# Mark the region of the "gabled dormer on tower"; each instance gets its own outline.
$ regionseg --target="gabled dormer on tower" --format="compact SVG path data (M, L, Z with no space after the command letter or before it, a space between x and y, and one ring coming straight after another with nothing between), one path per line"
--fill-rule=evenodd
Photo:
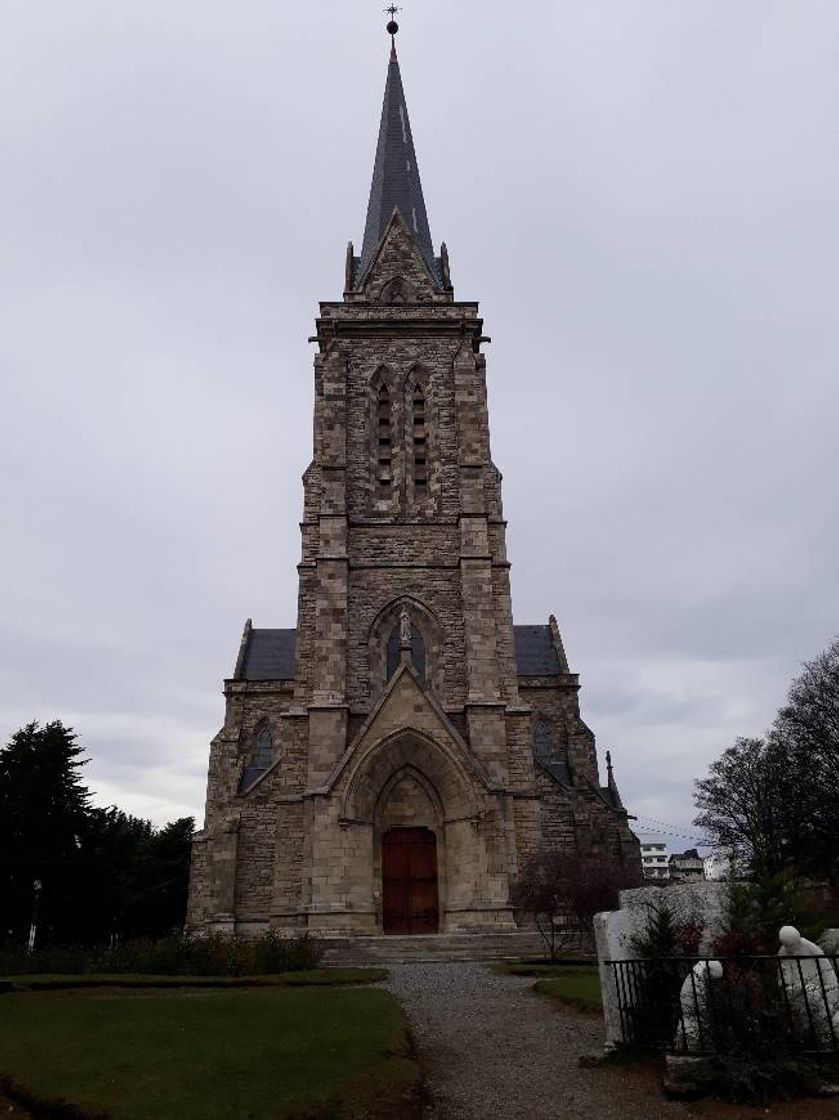
M394 46L391 52L361 255L355 257L352 243L348 248L344 297L350 302L403 303L451 302L452 292L446 247L442 245L440 257L435 256L397 54Z

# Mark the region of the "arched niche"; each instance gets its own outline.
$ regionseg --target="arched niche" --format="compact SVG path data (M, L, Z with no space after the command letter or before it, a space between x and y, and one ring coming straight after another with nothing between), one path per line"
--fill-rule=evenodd
M438 697L443 697L443 654L440 627L434 614L419 600L411 596L401 596L386 605L379 613L370 628L368 636L368 650L371 692L374 697L385 688L399 663L394 664L394 648L399 652L399 630L402 611L407 610L410 618L412 634L412 658L415 670L425 686L430 688ZM420 651L422 655L422 663L418 663Z
M412 765L406 765L394 773L386 783L379 796L374 813L374 823L382 833L395 828L425 827L438 833L443 821L442 805L436 790L423 773Z
M380 303L394 305L416 303L416 295L413 285L402 276L397 275L386 282L382 287L379 297Z

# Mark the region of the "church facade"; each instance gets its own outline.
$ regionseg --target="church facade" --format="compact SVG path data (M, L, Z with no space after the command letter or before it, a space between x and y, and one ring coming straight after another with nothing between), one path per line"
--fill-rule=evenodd
M358 257L349 246L343 300L321 304L316 337L313 461L305 473L297 630L244 628L233 677L225 682L226 722L211 744L204 828L194 841L187 928L192 933L307 929L324 934L446 933L515 929L509 889L529 857L547 847L593 852L637 868L640 854L609 767L607 784L601 786L594 737L579 715L577 675L571 672L557 624L518 626L513 622L500 475L491 458L482 324L477 303L455 300L446 248L434 252L395 48L391 54L363 246Z

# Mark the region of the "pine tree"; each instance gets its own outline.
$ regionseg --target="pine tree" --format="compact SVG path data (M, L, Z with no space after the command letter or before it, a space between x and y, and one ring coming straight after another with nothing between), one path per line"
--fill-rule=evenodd
M82 848L89 808L89 793L79 777L85 762L82 748L77 745L75 732L56 720L41 727L35 720L17 732L0 755L0 934L17 939L25 938L32 915L34 882L42 883L39 920L42 937L61 938L72 927L75 899L83 864Z

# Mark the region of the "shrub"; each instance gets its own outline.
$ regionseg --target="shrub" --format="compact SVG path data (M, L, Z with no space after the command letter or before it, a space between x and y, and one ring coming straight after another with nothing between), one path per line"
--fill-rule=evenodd
M645 926L629 938L629 947L632 955L650 963L638 968L634 1015L635 1041L642 1043L657 1042L669 1043L675 1032L679 1017L680 995L681 987L695 961L680 958L697 958L703 930L701 925L693 916L679 920L666 899L648 905Z
M824 927L817 914L812 895L800 888L789 871L768 872L762 870L750 882L731 882L729 886L723 930L713 947L715 954L721 956L744 956L775 955L778 949L778 932L782 926L792 924L811 940L817 941Z
M775 1100L786 1100L812 1091L818 1079L818 1064L812 1057L802 1053L794 1041L774 967L766 967L769 961L727 960L725 966L727 975L724 996L713 1001L713 1046L718 1074L718 1093L734 1103L767 1105Z
M591 950L593 946L593 918L597 912L618 908L619 890L639 885L640 875L638 868L606 857L563 850L541 850L525 864L518 879L512 884L511 897L515 911L531 916L544 942L549 958L555 961L564 950L573 947Z
M126 974L204 976L242 976L267 975L316 968L323 954L319 943L308 936L285 937L270 931L258 938L246 939L216 934L201 938L171 937L158 940L138 940L100 948L73 947L37 949L31 954L19 946L0 947L0 975L45 974Z
M679 919L665 899L659 903L650 903L648 907L646 923L640 932L633 934L629 940L630 951L636 956L645 959L658 959L674 957L697 957L703 931L701 924L693 917Z

